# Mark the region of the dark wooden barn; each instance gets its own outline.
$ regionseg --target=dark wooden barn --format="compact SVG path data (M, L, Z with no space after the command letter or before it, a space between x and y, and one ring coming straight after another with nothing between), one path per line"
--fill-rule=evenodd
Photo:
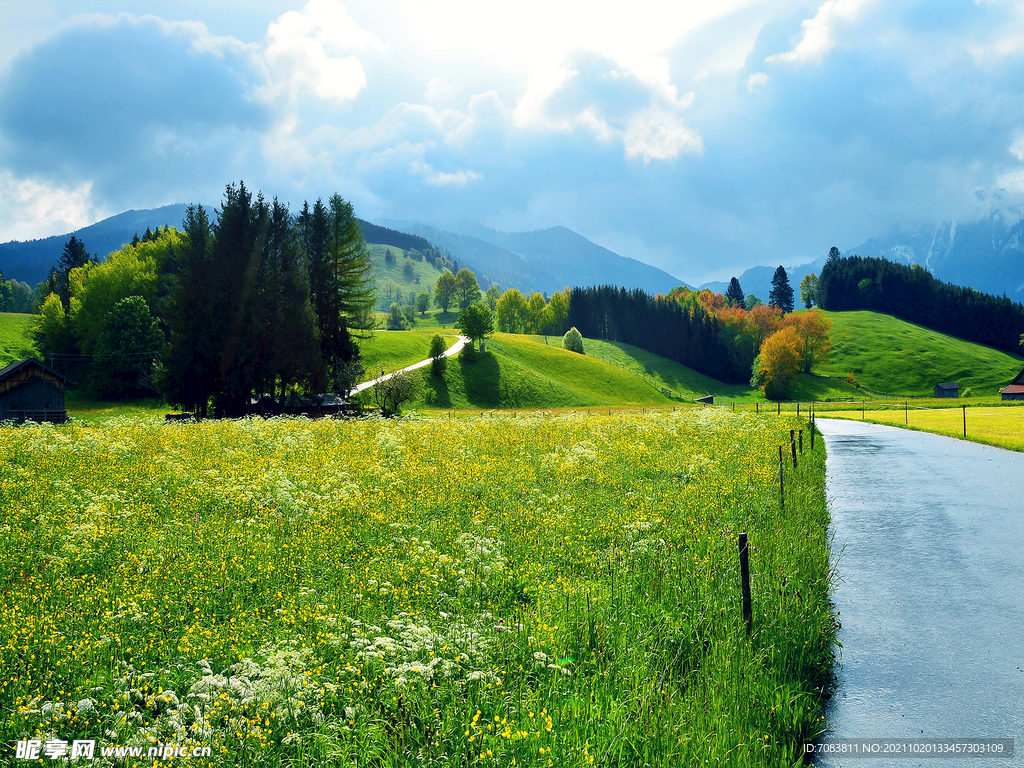
M0 421L14 421L22 423L28 420L41 422L64 423L68 419L65 407L65 387L73 382L48 368L33 358L12 363L0 370Z
M934 398L958 398L960 386L958 383L938 383L934 389Z
M1022 370L1013 380L1009 385L1000 390L1002 400L1024 400L1024 370Z

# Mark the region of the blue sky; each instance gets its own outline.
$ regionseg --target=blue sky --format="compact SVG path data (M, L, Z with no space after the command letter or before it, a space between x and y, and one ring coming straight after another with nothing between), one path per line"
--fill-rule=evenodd
M0 242L63 233L121 211L178 202L219 203L225 184L238 179L294 205L340 191L367 220L409 220L455 230L466 222L519 232L562 224L619 253L651 263L690 283L726 278L756 264L799 264L900 228L984 217L999 209L1019 217L1024 199L1024 7L1021 3L841 0L822 2L396 2L205 2L144 0L53 2L0 0Z

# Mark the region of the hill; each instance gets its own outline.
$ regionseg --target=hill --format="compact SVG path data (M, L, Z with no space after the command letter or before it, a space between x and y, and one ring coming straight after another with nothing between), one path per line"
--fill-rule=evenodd
M1024 358L943 334L888 315L868 311L824 312L833 322L832 335L834 346L829 362L815 372L844 378L851 370L861 386L881 393L930 396L936 383L957 382L964 388L969 387L975 396L993 396L1024 367Z
M30 333L34 317L28 314L0 313L0 369L14 361L20 360L37 355Z

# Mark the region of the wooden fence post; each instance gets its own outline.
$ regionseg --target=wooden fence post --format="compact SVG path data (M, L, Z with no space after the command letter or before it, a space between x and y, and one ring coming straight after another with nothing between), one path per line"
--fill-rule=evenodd
M779 447L779 473L780 495L780 506L784 511L784 473L783 450L781 444Z
M802 441L803 443L803 430L801 429L798 434L799 440L799 453L802 454L803 452Z
M790 432L790 444L793 464L793 468L796 469L797 467L797 453L795 435L795 431L791 429Z
M812 416L810 424L810 428L811 432L810 437L810 448L813 453L813 449L814 451L815 433L816 429L815 425L816 417L812 411Z
M738 540L743 604L742 602L743 617L746 623L748 637L752 631L752 611L750 587L749 575L748 552L748 537L747 533L739 533Z
M966 406L963 406L963 435L966 440L967 435L966 422Z

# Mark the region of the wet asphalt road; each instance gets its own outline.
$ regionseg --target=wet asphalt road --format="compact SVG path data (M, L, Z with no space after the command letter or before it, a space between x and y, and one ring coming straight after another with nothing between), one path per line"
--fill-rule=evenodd
M838 686L827 713L830 738L1015 738L1013 759L920 758L818 759L816 765L878 767L889 766L985 767L1024 766L1024 454L935 435L855 422L821 419L818 424L828 444L827 487L834 532L833 557L839 576L833 598L840 613Z

